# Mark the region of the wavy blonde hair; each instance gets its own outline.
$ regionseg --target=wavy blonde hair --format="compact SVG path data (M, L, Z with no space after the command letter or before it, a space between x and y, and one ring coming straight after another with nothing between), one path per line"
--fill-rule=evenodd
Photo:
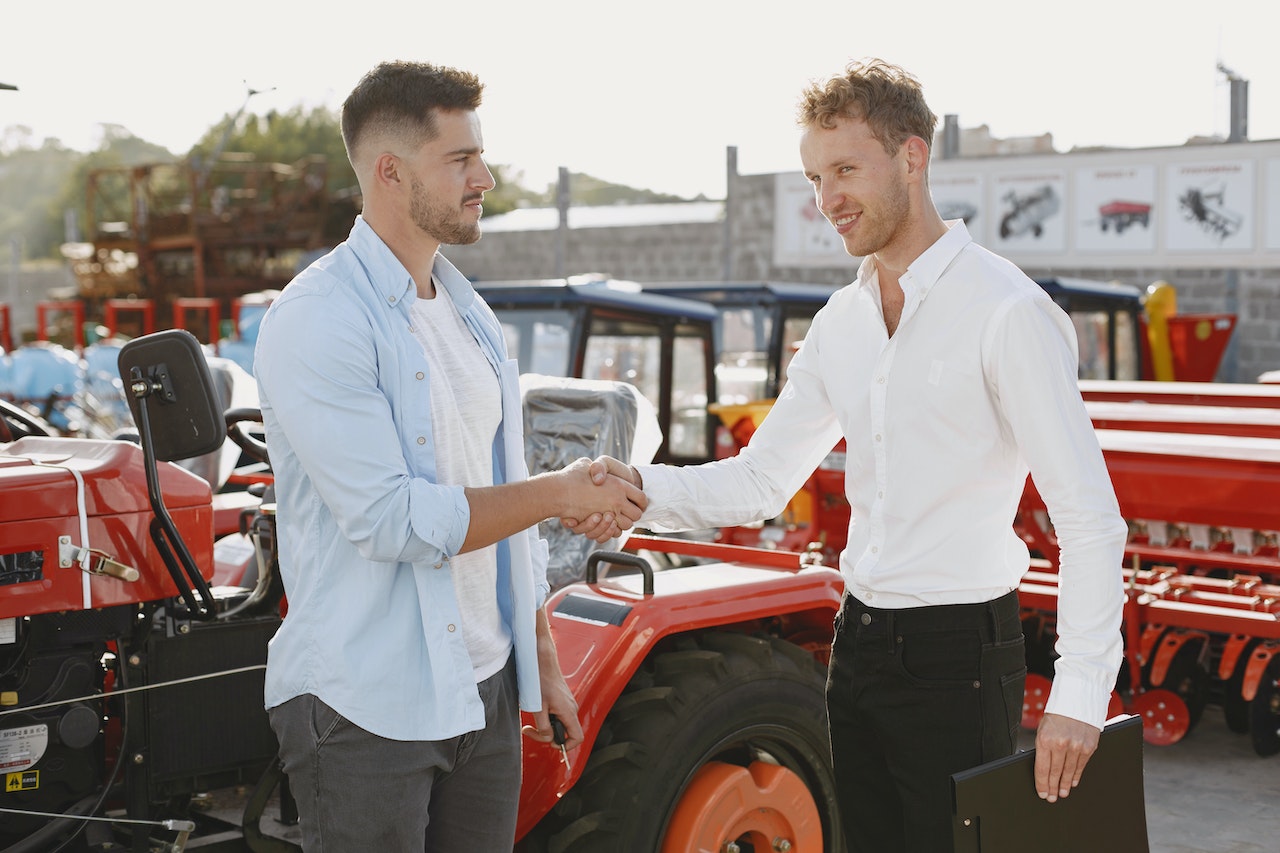
M849 63L843 74L835 75L824 81L814 81L802 92L798 112L798 123L804 126L814 126L829 129L834 127L838 118L851 118L865 121L874 136L892 156L910 136L918 136L931 148L938 118L925 102L922 88L917 78L898 66L874 58Z

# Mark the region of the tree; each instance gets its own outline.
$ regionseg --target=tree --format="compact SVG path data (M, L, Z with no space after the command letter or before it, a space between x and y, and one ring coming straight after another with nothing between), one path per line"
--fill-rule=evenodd
M348 190L356 185L356 179L345 152L338 118L330 111L320 106L307 110L300 105L285 112L273 111L261 116L252 113L236 116L228 115L209 129L186 155L198 169L210 170L215 159L231 154L251 155L255 162L291 165L316 155L324 156L327 166L327 188L330 194Z

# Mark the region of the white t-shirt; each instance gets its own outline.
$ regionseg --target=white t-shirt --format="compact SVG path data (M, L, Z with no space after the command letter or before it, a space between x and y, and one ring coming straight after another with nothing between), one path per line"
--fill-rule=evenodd
M439 484L484 487L493 485L492 447L502 416L500 391L496 373L462 320L446 290L437 284L435 299L417 299L410 308L413 334L423 345L430 368L431 416ZM477 683L499 672L506 663L512 646L512 636L499 611L497 596L497 546L490 546L454 556L450 562L465 642L471 659Z

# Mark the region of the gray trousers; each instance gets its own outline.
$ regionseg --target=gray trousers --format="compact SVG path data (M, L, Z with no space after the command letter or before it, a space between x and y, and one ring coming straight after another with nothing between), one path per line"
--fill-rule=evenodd
M395 741L376 736L353 724L311 694L302 695L269 710L270 722L280 742L280 757L298 806L305 853L483 853L512 850L521 780L520 725L513 657L502 671L478 685L486 714L486 728L444 741Z

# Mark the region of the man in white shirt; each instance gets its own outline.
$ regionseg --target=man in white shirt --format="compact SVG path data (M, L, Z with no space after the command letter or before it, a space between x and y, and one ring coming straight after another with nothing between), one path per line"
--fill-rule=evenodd
M802 163L820 209L862 264L855 282L831 296L789 367L787 385L748 445L737 457L697 467L627 466L605 457L592 470L631 477L651 501L639 524L656 529L696 529L744 523L776 515L840 438L847 440L846 493L852 509L847 546L839 561L847 592L838 617L828 680L828 713L843 828L850 851L936 853L952 849L949 774L1014 752L1026 669L1015 587L1028 566L1028 551L1011 525L1029 471L1047 504L1061 545L1056 678L1036 740L1035 782L1041 797L1051 802L1070 793L1097 744L1121 658L1122 560L1127 531L1077 385L1076 341L1071 321L1034 282L1009 262L974 244L962 222L943 222L931 200L926 177L936 119L913 76L876 59L806 90L800 110ZM590 534L592 524L565 521Z

